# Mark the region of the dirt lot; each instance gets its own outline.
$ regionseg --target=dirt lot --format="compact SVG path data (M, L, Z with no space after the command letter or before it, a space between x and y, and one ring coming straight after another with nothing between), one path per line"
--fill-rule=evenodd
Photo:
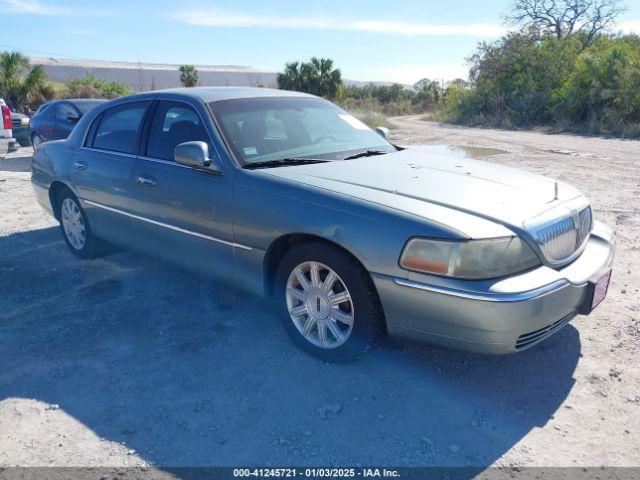
M497 148L508 153L486 157L490 161L518 167L575 184L590 196L597 217L615 227L619 251L608 299L589 317L578 317L560 333L533 349L507 358L475 356L422 345L386 342L359 363L342 366L323 364L292 347L278 321L259 299L137 254L122 252L94 261L80 261L67 252L55 223L36 206L29 182L30 150L19 151L0 163L0 465L117 466L150 464L161 466L210 465L400 465L640 466L640 142L461 128L430 123L412 117L395 119L394 139L401 143L428 143Z

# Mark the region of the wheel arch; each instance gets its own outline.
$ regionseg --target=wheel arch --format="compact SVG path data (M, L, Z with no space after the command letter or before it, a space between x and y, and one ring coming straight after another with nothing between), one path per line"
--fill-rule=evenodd
M49 188L49 197L51 204L52 210L56 219L60 221L60 214L57 207L59 197L61 193L67 190L73 193L73 190L65 183L61 181L57 180L52 182Z
M278 266L285 255L292 247L306 243L322 243L338 250L345 254L361 267L367 276L376 298L380 310L384 317L384 311L374 282L368 270L360 259L348 249L336 242L315 234L301 233L289 233L276 238L269 246L264 257L263 264L264 280L263 278L265 296L270 299L275 299L275 279ZM382 322L386 327L386 321Z
M306 243L322 243L332 247L342 252L350 258L363 269L370 284L371 289L374 294L378 309L381 314L381 332L386 335L386 320L383 306L378 293L377 289L369 271L358 257L346 248L338 243L318 235L305 233L289 233L276 238L270 245L265 254L263 262L264 282L264 287L265 296L271 300L275 300L275 279L278 266L285 255L292 247Z
M288 233L276 238L269 246L265 253L263 261L264 283L264 290L268 298L273 298L275 291L275 278L278 267L281 261L289 250L293 247L305 243L323 243L339 250L353 258L362 266L362 263L352 253L342 246L335 242L327 239L318 235L305 233Z

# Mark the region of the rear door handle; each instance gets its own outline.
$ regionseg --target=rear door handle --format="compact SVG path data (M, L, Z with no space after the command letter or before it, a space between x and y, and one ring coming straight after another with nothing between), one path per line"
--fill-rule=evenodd
M140 185L155 186L157 185L157 181L155 178L147 176L142 175L137 178L137 183L142 184Z
M85 170L87 167L87 163L83 161L76 161L74 164L74 168L77 170Z

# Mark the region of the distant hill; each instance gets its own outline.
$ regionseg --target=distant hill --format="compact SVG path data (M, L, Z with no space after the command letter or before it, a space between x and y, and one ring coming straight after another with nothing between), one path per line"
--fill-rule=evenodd
M134 92L145 91L177 87L181 86L180 80L179 65L97 61L67 60L48 58L31 58L31 64L36 65L42 65L51 81L63 83L75 78L82 78L89 74L108 82L114 81L125 85ZM238 66L197 66L201 86L262 86L271 87L276 86L276 72L261 71L250 67Z

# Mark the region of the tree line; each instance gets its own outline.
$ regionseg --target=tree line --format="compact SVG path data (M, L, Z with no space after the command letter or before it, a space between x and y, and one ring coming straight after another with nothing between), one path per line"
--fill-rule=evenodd
M309 63L289 62L278 78L279 88L299 90L327 97L350 109L396 115L431 111L433 117L458 123L509 128L528 128L540 126L598 134L607 133L630 137L640 137L640 36L633 34L622 35L614 31L616 19L627 9L619 0L514 0L511 11L503 17L506 23L517 28L495 41L480 43L468 60L470 67L468 81L460 79L445 83L424 79L412 86L371 84L367 85L345 85L330 59L311 59Z

